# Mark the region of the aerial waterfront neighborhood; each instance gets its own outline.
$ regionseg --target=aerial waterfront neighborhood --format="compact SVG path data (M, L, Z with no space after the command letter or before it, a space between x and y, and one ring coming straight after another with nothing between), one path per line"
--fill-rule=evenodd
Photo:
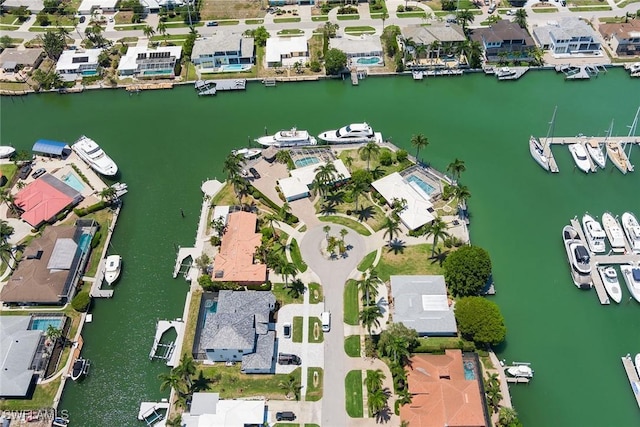
M512 335L497 296L507 283L494 280L504 263L470 237L477 217L470 202L478 199L467 168L474 162L451 146L446 159L432 163L429 132L416 123L405 142L350 110L339 123L321 121L322 131L298 121L279 131L255 116L245 116L246 134L264 126L264 134L230 150L220 142L209 170L199 173L200 188L180 188L185 194L198 192L196 205L166 203L173 217L157 226L196 229L195 236L129 253L133 232L164 212L144 212L129 199L153 190L156 181L142 184L130 170L138 164L103 137L97 138L79 125L75 139L64 140L54 129L39 129L45 139L0 142L0 303L0 422L7 426L127 425L207 427L290 426L517 427L527 415L511 397L536 386L534 359L501 360L507 346L524 338ZM301 1L242 2L116 0L6 0L0 7L0 88L4 110L36 97L50 96L61 104L94 93L126 94L132 112L144 97L164 93L183 97L187 90L193 102L237 100L254 90L277 91L283 86L305 90L310 81L341 81L353 91L365 89L376 76L395 76L423 86L437 79L461 81L478 72L494 82L528 79L533 70L547 70L560 80L584 80L585 89L614 69L628 79L640 76L640 3L607 1L479 2L374 0L356 3ZM563 254L577 290L594 290L601 305L628 311L640 302L640 210L634 205L612 214L575 216L562 231ZM633 179L639 110L622 136L613 136L613 122L605 136L557 136L555 109L546 135L529 138L530 155L552 181L566 162L558 147L568 147L573 169L558 174L576 179L607 175L606 179ZM78 412L72 401L118 371L110 363L128 367L119 380L140 382L137 394L101 420L97 407ZM106 364L95 332L110 322L140 323L133 341L124 336L118 355ZM634 396L640 407L640 349L636 346L614 362L625 383L624 397ZM128 310L110 318L134 287L157 286L153 300L136 300ZM180 289L179 299L155 282L172 274L171 289ZM161 165L170 153L159 150L143 154ZM175 119L171 115L146 117L144 127ZM154 181L181 174L179 166L160 178L145 178ZM179 307L172 315L155 304Z

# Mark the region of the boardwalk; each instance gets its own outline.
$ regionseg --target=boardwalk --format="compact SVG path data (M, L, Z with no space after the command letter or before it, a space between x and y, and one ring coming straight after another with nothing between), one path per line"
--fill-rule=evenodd
M630 355L628 355L621 358L622 362L624 368L633 392L634 396L639 407L640 407L640 379L634 365Z

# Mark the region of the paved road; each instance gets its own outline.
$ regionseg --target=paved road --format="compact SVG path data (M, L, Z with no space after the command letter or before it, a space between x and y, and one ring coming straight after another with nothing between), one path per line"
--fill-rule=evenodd
M345 397L344 380L349 359L344 351L343 302L343 294L344 284L351 273L365 254L365 242L359 234L352 230L345 236L345 243L352 246L347 257L335 260L327 260L321 253L321 244L327 238L323 230L324 225L320 225L308 230L300 243L301 252L308 265L319 277L322 285L325 297L325 310L330 311L332 324L331 331L325 334L324 349L324 390L322 402L322 426L341 427L346 427L349 423L345 408ZM331 225L330 235L339 236L339 231L344 227L336 225Z

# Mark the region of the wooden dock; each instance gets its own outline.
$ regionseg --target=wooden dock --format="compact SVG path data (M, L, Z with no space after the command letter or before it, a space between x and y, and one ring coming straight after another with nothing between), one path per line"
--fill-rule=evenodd
M137 92L145 90L169 89L173 88L173 82L161 82L163 83L158 83L136 84L127 86L126 89L129 92Z
M355 71L357 70L351 70L350 76L353 87L359 85L359 81L357 72Z
M551 149L551 143L547 141L543 144L543 154L547 157L549 164L549 170L553 173L558 173L559 171L555 158Z
M636 370L632 359L630 355L628 355L621 358L622 362L624 368L633 392L634 396L639 407L640 407L640 379Z
M499 81L516 80L521 77L528 71L529 67L505 67L498 69L495 73ZM508 68L508 71L506 72L503 71L503 68Z

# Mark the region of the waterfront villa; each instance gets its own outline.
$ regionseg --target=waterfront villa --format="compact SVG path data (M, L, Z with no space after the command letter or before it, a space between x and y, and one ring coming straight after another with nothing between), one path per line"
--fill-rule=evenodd
M240 211L229 214L226 231L223 236L219 253L215 258L212 276L212 280L218 282L232 282L244 285L259 285L267 282L267 265L255 262L255 250L261 243L261 234L256 232L257 220L257 215L253 213Z
M435 219L433 206L429 195L419 186L418 181L411 181L407 180L397 172L395 172L371 183L372 185L391 207L395 199L404 199L406 202L406 207L399 215L401 221L409 230L413 230L433 221Z
M417 354L413 356L408 364L407 371L408 390L411 395L411 402L400 407L400 417L403 421L407 421L411 427L485 427L491 425L479 384L481 377L478 373L477 364L473 361L464 360L461 350L446 350L445 355Z
M320 162L294 169L290 173L291 177L280 179L277 183L286 201L289 202L310 196L310 190L317 174L317 169L321 166L323 166L327 163L322 161ZM338 185L343 183L350 179L351 174L340 158L332 161L336 171L333 181L327 184Z
M454 336L458 333L454 313L449 303L444 277L440 275L419 275L399 276L390 276L390 283L393 302L393 320L417 331L419 336Z
M247 374L262 374L275 373L275 335L274 326L270 318L276 304L275 296L269 291L242 291L220 290L214 309L204 307L204 319L201 331L197 338L196 359L206 359L213 362L242 362L241 371Z
M67 50L63 51L56 64L56 71L65 81L72 81L85 76L93 76L98 74L98 58L103 49L87 49L85 50Z
M610 48L616 55L623 56L629 56L640 55L640 19L633 19L624 23L602 23L599 27L599 31L605 41Z
M92 220L77 220L75 226L64 226L46 227L41 236L36 238L25 248L23 257L0 292L0 301L8 304L23 305L63 305L70 301L73 296L76 286L82 275L91 250L91 241L98 228L98 224Z
M263 425L265 416L266 407L266 403L264 399L241 400L239 399L220 399L219 393L201 392L193 393L189 411L182 414L182 426L187 427L238 427Z
M266 46L266 67L292 67L297 61L305 65L309 60L309 51L307 39L303 36L295 37L271 37L267 39Z
M86 15L90 15L96 10L101 10L104 12L115 12L118 0L82 0L81 4L78 7L78 14Z
M43 10L44 6L44 0L5 0L2 4L3 8L8 10L17 9L21 7L26 7L31 13L35 14Z
M173 79L176 62L181 58L182 46L160 46L154 49L142 46L133 46L128 48L127 53L120 60L118 68L118 72L120 76L132 76L140 78L169 77Z
M415 25L407 26L401 28L401 34L398 41L404 51L415 58L415 65L433 64L438 65L444 65L436 61L425 61L424 58L438 59L440 58L441 53L452 54L456 49L456 47L464 43L466 39L463 29L460 25L453 23L435 23L429 26ZM422 52L426 53L423 58Z
M600 42L597 37L597 33L585 22L579 18L571 17L561 19L560 23L552 22L545 26L541 26L534 28L533 33L534 38L543 49L548 50L555 56L565 56L579 54L595 54L600 52Z
M197 66L201 72L209 72L224 71L224 67L221 71L220 66L241 64L254 65L254 39L251 37L245 37L239 33L229 33L219 32L211 36L200 38L195 41L191 57L193 64Z
M364 34L358 37L346 35L342 37L329 38L329 47L337 49L345 53L350 62L350 66L356 67L369 66L380 66L384 65L384 58L382 44L379 36Z
M52 175L47 173L28 184L21 190L17 193L14 204L22 211L21 218L33 227L38 227L46 222L53 222L58 214L78 204L83 200L83 196L74 188Z
M44 50L40 48L24 49L20 50L16 48L5 48L0 55L0 67L6 72L15 72L21 69L27 68L28 69L35 69L42 63Z
M487 61L492 62L497 62L501 60L501 55L506 54L508 59L517 59L525 61L530 60L529 54L530 50L535 47L535 43L527 30L520 27L517 23L503 19L487 27L476 28L472 30L471 39L480 43L484 50Z

